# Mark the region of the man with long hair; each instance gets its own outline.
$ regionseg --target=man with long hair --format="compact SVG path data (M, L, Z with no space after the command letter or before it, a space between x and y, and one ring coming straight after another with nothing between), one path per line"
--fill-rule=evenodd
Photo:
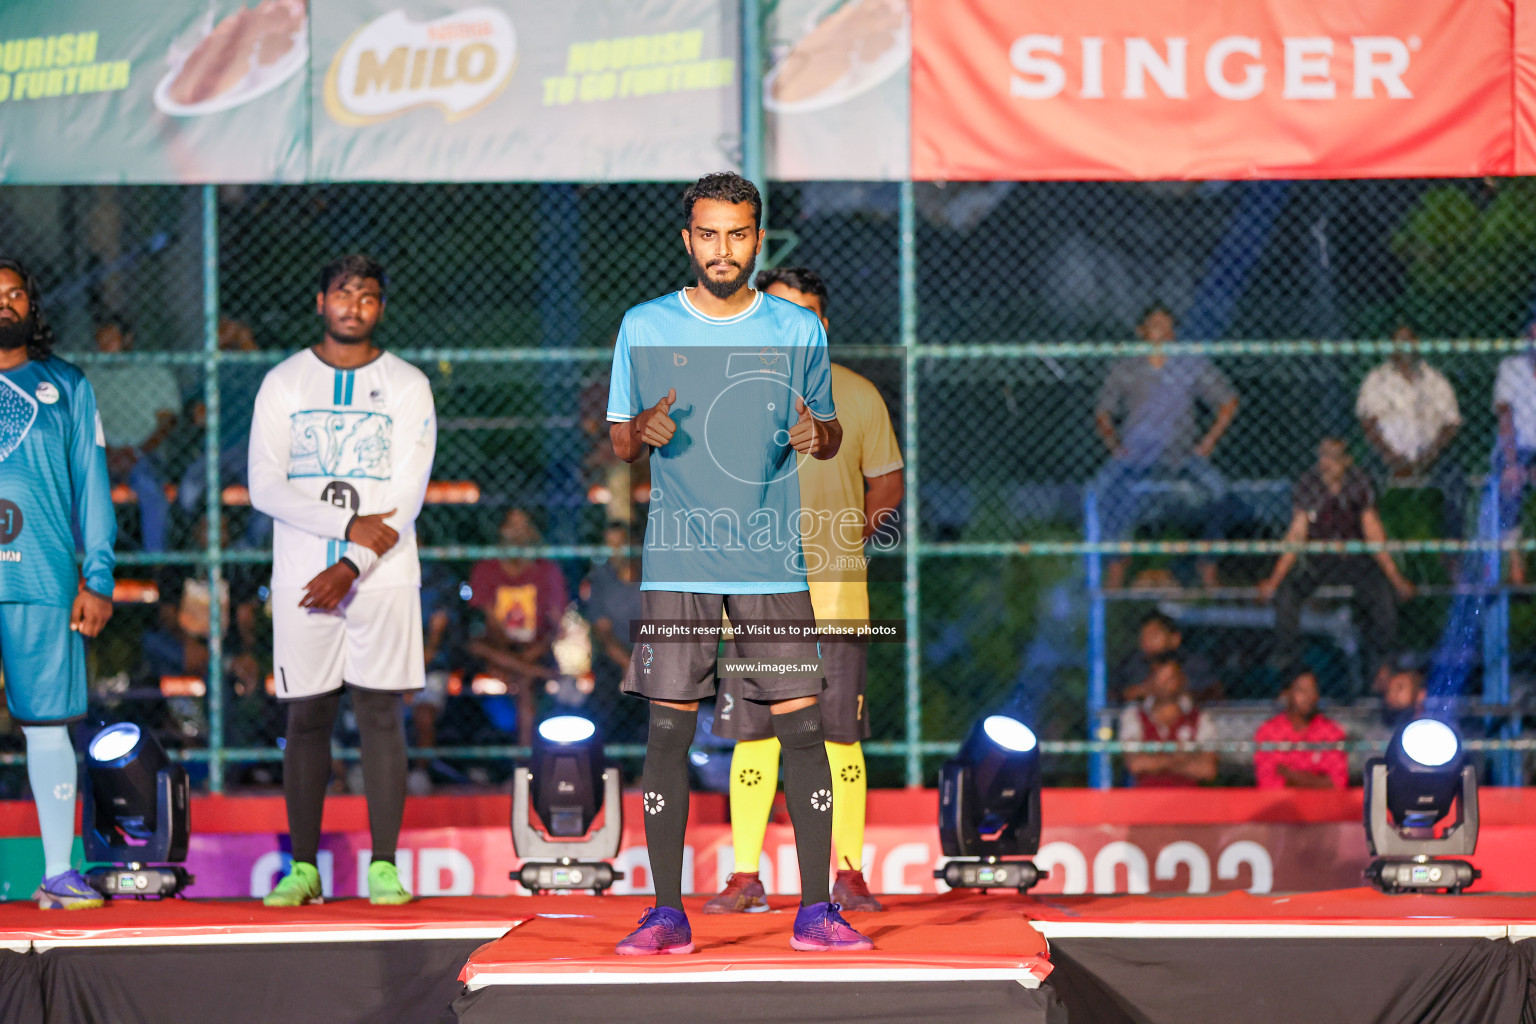
M3 662L7 703L26 738L28 774L37 810L44 851L44 878L35 895L43 909L78 909L101 906L104 900L71 865L78 769L67 725L85 717L87 700L84 638L97 636L112 614L115 527L103 433L93 389L79 368L52 356L53 334L41 309L37 282L18 260L0 257L0 658ZM76 566L76 530L82 542L84 561Z

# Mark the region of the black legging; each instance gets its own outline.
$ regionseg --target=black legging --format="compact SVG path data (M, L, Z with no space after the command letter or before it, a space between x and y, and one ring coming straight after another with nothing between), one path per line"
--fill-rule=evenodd
M403 704L400 693L349 688L361 738L362 765L372 841L372 860L393 862L401 826L406 792L407 761L403 721ZM340 690L319 697L289 703L284 756L284 789L294 861L315 864L318 853L324 798L331 772L330 739L341 697Z

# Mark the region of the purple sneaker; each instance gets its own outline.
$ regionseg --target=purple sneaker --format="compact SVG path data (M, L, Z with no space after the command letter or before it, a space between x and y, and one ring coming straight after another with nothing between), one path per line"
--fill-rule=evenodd
M646 910L639 921L639 927L617 945L616 953L622 956L693 953L694 947L691 937L691 929L684 912L668 907L654 907Z
M67 910L99 908L105 905L105 898L77 870L72 870L44 879L34 894L40 909L62 909Z
M843 951L847 952L872 950L875 946L870 939L853 929L840 914L840 905L830 902L823 902L800 908L797 914L790 944L796 951Z

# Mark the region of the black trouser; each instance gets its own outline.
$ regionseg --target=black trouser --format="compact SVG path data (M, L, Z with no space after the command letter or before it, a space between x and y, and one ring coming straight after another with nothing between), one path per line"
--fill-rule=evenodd
M1356 614L1364 619L1361 648L1366 676L1374 672L1381 659L1395 651L1397 642L1397 615L1396 595L1391 584L1376 561L1369 556L1335 556L1300 559L1282 582L1275 595L1276 625L1275 656L1281 668L1288 671L1301 656L1300 616L1301 606L1320 586L1347 585L1354 591L1352 600Z

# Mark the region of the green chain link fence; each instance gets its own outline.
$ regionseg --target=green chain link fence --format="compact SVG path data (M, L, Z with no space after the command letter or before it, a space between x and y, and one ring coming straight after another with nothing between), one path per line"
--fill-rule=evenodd
M983 710L1022 707L1046 740L1048 778L1062 784L1102 781L1116 704L1144 614L1158 608L1181 624L1187 657L1223 722L1224 778L1242 782L1247 739L1279 689L1271 613L1254 592L1283 546L1294 481L1314 463L1320 439L1338 436L1375 480L1394 559L1419 592L1401 603L1396 642L1370 636L1341 595L1327 592L1303 618L1304 650L1358 750L1381 742L1371 651L1455 654L1463 709L1510 779L1529 776L1529 742L1514 739L1530 706L1536 609L1524 588L1491 588L1461 563L1483 559L1498 535L1478 519L1497 431L1492 399L1501 361L1524 353L1523 333L1536 287L1536 182L1515 180L1218 183L774 184L767 262L811 266L828 281L833 354L882 390L909 460L903 546L871 559L873 616L908 620L908 643L873 645L870 664L871 778L884 785L923 782ZM624 309L686 283L677 184L304 185L299 187L0 187L3 244L39 274L65 357L82 363L99 386L120 518L118 613L90 651L93 716L148 722L217 789L274 782L283 714L265 687L271 664L267 525L243 499L245 439L256 388L269 365L317 338L314 272L334 254L367 250L392 271L383 343L429 373L441 418L434 491L421 519L427 605L442 630L437 667L450 690L417 754L441 782L501 780L518 743L519 693L499 694L473 653L482 615L465 600L475 561L516 555L554 560L575 606L560 651L564 673L522 695L522 709L579 706L598 717L620 756L635 757L645 736L638 702L620 699L612 647L588 632L585 579L643 524L644 478L609 454L603 412L611 344ZM1197 481L1157 472L1143 480L1135 533L1086 541L1085 502L1110 457L1094 421L1112 365L1151 352L1133 333L1143 308L1165 302L1181 321L1173 355L1206 357L1237 400L1236 415L1208 461L1225 486L1226 512L1215 537ZM1395 352L1391 332L1406 319L1455 393L1461 425L1433 466L1389 467L1365 435L1355 407L1363 378ZM1088 585L1126 553L1131 556L1122 589ZM114 354L115 334L97 330L115 318L132 337L128 351ZM504 532L512 509L526 509L532 522Z

